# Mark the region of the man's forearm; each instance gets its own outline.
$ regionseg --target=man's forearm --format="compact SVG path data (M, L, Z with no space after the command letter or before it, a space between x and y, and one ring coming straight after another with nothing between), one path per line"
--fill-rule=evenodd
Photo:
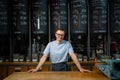
M36 69L39 70L45 62L47 57L43 55L40 60L38 65L37 65Z
M74 62L80 71L82 69L81 65L76 55L71 55L71 57Z

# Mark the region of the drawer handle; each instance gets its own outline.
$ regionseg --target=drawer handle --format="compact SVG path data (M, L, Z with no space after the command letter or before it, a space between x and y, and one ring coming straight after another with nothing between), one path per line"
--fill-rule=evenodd
M21 67L15 67L15 72L20 72L21 71Z

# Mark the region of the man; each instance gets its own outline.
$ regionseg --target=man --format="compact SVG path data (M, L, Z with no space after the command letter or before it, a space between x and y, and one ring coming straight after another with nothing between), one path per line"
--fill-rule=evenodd
M90 72L90 70L85 70L87 69L82 68L75 54L71 45L69 41L63 40L65 34L64 30L63 30L60 28L59 27L56 31L55 36L56 38L57 39L51 42L49 42L47 46L43 52L43 55L40 60L39 63L35 69L32 69L27 72L37 72L42 66L45 62L48 56L50 56L50 58L52 65L52 71L66 71L68 70L67 63L69 54L70 56L78 68L80 72Z

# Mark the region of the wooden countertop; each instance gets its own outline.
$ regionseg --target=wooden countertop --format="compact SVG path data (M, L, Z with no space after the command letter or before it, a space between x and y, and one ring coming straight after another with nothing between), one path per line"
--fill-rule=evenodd
M93 71L89 73L81 73L78 71L73 71L59 72L54 72L51 71L47 72L38 72L34 73L22 72L15 72L9 76L4 79L5 80L109 80L107 77L100 72L99 71L97 72Z

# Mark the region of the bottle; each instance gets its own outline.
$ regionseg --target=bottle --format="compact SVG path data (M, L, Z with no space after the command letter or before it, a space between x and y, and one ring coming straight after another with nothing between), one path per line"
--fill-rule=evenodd
M33 39L32 50L32 54L35 53L36 49L36 41L37 40Z

